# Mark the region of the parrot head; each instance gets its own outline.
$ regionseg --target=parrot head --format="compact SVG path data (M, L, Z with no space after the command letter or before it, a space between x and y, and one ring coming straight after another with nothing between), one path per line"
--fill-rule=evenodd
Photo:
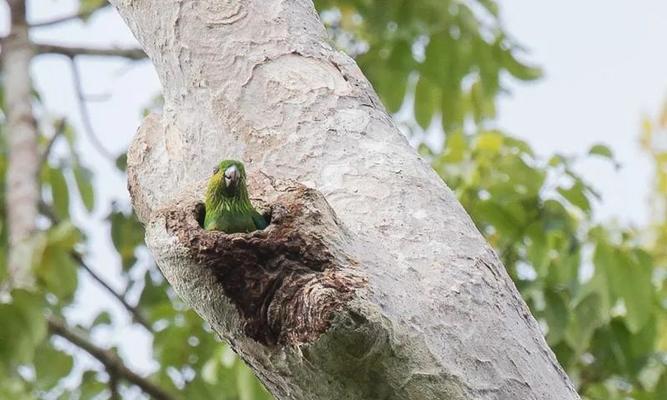
M208 194L214 197L232 198L247 195L246 181L246 175L243 163L235 160L223 160L215 168L209 182Z
M268 226L266 218L255 210L249 198L246 182L246 172L242 162L234 160L223 160L218 164L209 180L205 201L205 214L202 227L209 230L220 230L228 233L247 232L264 229Z

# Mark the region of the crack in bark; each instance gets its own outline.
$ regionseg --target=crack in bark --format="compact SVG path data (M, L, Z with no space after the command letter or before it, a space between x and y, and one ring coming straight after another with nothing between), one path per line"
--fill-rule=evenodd
M196 263L212 271L225 294L236 307L243 321L243 329L246 335L265 345L294 345L313 341L328 329L334 316L354 297L356 290L366 285L366 279L353 271L356 262L347 256L328 238L320 234L319 226L333 222L337 231L342 229L323 197L313 189L298 186L288 188L270 208L270 226L265 230L242 235L202 230L203 204L191 202L179 205L165 212L167 231L178 238L179 242L189 249L189 254Z

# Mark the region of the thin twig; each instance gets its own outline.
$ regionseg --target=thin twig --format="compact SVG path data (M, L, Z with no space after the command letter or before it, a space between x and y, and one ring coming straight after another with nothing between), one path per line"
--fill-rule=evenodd
M83 258L79 253L72 251L70 254L73 259L99 284L113 297L117 299L132 316L134 321L135 321L141 325L149 332L154 332L150 324L143 316L138 308L129 304L125 298L117 292L107 283L100 277L96 273L83 259ZM57 224L59 222L57 217L49 205L42 201L39 205L40 212L49 219L50 219L53 224Z
M108 291L113 297L117 299L132 316L135 321L144 327L147 331L152 332L152 329L148 321L143 317L138 309L127 302L127 300L100 277L88 266L81 256L81 255L75 252L71 252L72 257L94 280Z
M72 58L78 56L116 57L124 58L136 61L146 59L147 55L142 49L136 48L122 49L124 48L101 48L87 47L69 46L41 43L35 43L33 46L35 54L39 55L44 54L57 54Z
M60 319L50 316L47 319L50 332L65 339L76 346L84 350L104 365L110 376L116 376L136 385L153 398L159 400L173 400L174 398L163 389L147 379L139 375L125 366L123 362L114 352L99 347L80 334L73 331Z
M112 96L113 95L109 92L104 92L106 93L90 94L86 94L84 99L88 102L105 102L110 100Z
M108 382L110 393L110 399L113 400L121 400L121 396L120 395L118 386L119 384L118 380L118 376L114 373L109 372L109 382Z
M35 23L29 25L30 28L37 28L48 27L73 20L87 18L95 12L108 6L108 3L104 3L100 5L89 10L70 15L59 17L53 19Z
M52 148L54 144L57 140L64 132L66 124L66 120L63 118L57 121L55 128L54 133L48 142L40 157L40 164L39 162L40 167L46 164Z
M75 59L71 57L70 62L75 91L77 96L79 108L85 132L87 133L88 138L95 149L103 156L113 163L115 163L116 157L107 150L99 140L94 130L83 92L83 88L80 73Z

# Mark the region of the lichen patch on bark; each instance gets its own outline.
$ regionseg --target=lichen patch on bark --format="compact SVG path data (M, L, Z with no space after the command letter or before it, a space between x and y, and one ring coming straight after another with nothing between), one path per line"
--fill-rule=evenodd
M204 210L201 203L189 202L181 203L165 212L167 231L178 238L179 242L188 248L189 254L197 265L210 269L216 277L222 291L236 307L242 319L245 334L265 345L291 345L313 341L328 329L334 316L354 297L355 291L365 285L365 279L354 269L355 261L338 248L337 239L328 236L325 232L335 232L343 227L330 225L339 225L333 212L318 191L295 185L279 196L270 207L270 225L265 230L244 234L226 234L222 232L202 230L199 221Z

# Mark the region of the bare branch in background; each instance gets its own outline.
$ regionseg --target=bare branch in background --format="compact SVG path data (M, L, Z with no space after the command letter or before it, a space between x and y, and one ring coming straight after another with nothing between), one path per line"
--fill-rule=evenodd
M138 308L129 304L125 298L117 292L96 273L83 259L81 255L75 252L71 252L70 255L85 271L113 297L117 299L132 316L134 321L135 321L144 327L147 331L152 332L152 328L150 324L143 316ZM49 205L41 201L39 205L40 212L55 224L59 222L57 217Z
M52 316L48 318L48 324L50 332L65 339L88 353L103 364L109 375L124 379L136 385L153 398L159 400L171 400L175 399L163 389L152 382L129 369L115 353L109 350L98 347L89 340L80 334L75 332L64 323L66 322Z
M30 28L38 28L49 27L74 20L82 19L86 18L90 16L97 11L107 7L109 4L104 2L103 4L88 10L74 14L60 17L57 17L53 19L34 23L29 25Z
M110 100L112 96L112 94L108 92L104 92L106 93L90 94L85 94L85 100L88 102L105 102Z
M54 133L49 140L46 146L41 155L39 164L39 168L40 168L47 163L51 150L53 146L57 140L64 132L66 124L66 120L63 118L58 120L56 124Z
M125 298L120 294L116 292L113 288L100 277L90 268L79 254L74 252L70 254L80 266L99 284L107 290L107 292L117 299L132 316L135 321L144 327L147 331L152 332L152 329L148 321L145 319L137 308L129 304Z
M110 393L110 399L113 400L121 400L121 397L119 391L119 387L118 376L114 373L109 373L109 382L108 382Z
M133 60L142 60L147 58L147 56L143 50L138 48L130 48L126 49L120 48L101 48L87 47L67 46L54 44L38 43L33 44L35 54L39 55L48 54L58 54L72 58L78 56L112 57L118 57Z
M9 0L11 19L11 33L2 41L2 73L4 80L5 102L4 107L7 118L7 137L9 160L6 178L6 204L9 239L8 269L11 282L16 286L31 286L33 282L30 269L30 239L35 232L40 194L38 179L39 154L37 129L32 110L32 85L29 71L33 52L26 21L26 9L24 0Z
M88 138L95 149L103 156L113 163L115 163L116 157L106 149L97 136L94 130L83 92L83 88L80 73L75 59L71 57L71 68L75 91L77 96L78 104L85 132L87 133Z

